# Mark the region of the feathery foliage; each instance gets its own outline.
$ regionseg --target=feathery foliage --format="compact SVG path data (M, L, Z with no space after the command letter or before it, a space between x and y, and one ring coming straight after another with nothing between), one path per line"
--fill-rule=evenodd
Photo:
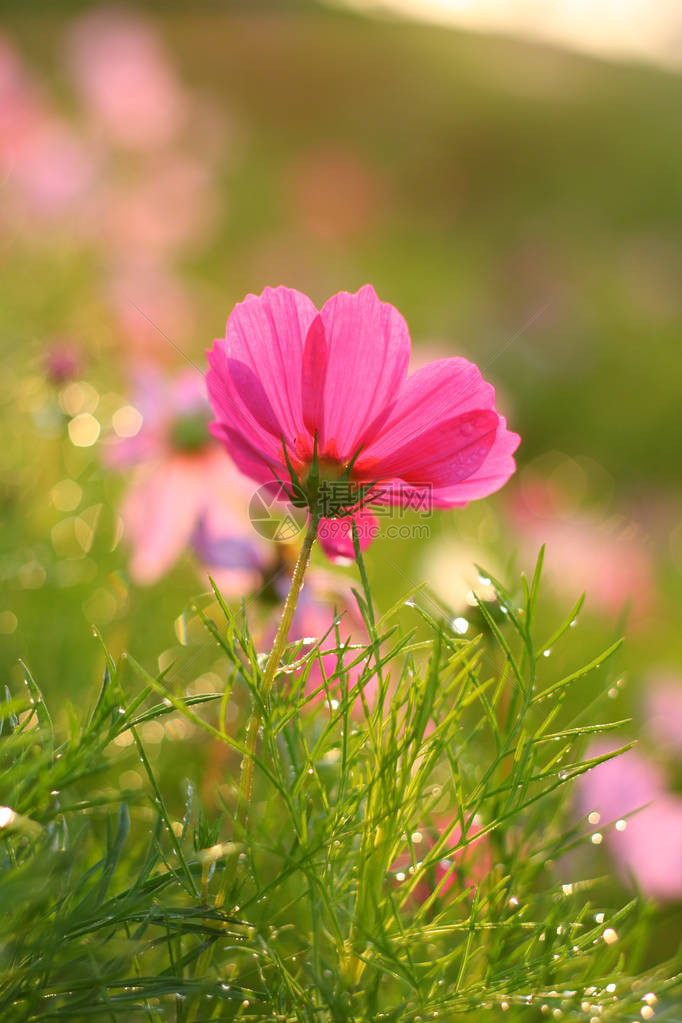
M216 593L195 610L225 660L224 693L196 695L129 660L141 682L133 695L123 691L122 668L107 655L103 684L89 714L68 710L68 722L56 727L28 668L24 694L5 692L0 740L3 786L0 839L0 1018L8 1023L44 1020L210 1020L393 1021L518 1018L629 1021L655 1004L656 1019L679 1019L680 986L674 962L639 974L650 909L636 899L618 908L604 902L601 878L573 878L590 829L570 811L572 781L598 762L584 757L587 738L615 727L606 714L609 664L618 643L557 678L546 652L569 641L578 606L548 638L537 633L541 558L534 576L512 593L493 579L497 601L479 604L481 632L471 640L458 634L447 614L433 616L425 600L402 599L381 616L375 610L363 566L357 599L369 634L367 644L342 644L339 618L325 641L290 643L274 686L264 701L258 686L265 658L255 649L244 614L235 614ZM143 741L143 724L170 716L188 722L195 738L225 749L231 766L247 753L244 712L228 713L238 694L257 707L261 722L253 796L244 833L234 834L235 800L228 795L220 812L205 812L196 794L198 779L188 779L184 811L179 814ZM120 760L135 753L143 787L123 793L110 783ZM586 676L593 678L593 700L574 717L569 693Z

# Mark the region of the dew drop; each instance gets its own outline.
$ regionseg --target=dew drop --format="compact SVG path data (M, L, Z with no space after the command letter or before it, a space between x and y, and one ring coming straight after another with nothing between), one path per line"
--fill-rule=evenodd
M599 832L595 832L591 837L592 844L596 845L600 845L603 840L603 835Z
M602 934L602 938L604 942L608 945L615 944L618 940L618 935L614 928L606 928Z
M8 827L14 820L17 813L9 807L3 805L0 809L0 828Z

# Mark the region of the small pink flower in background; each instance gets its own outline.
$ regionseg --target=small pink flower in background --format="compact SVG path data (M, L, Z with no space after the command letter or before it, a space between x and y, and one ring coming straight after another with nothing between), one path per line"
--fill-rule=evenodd
M289 636L290 643L308 638L317 642L326 637L320 648L322 670L316 657L308 673L304 688L305 695L310 696L323 686L324 676L328 679L337 668L338 662L336 629L332 626L336 617L340 618L338 628L340 645L367 645L367 633L348 581L316 569L311 569L307 572L305 587L299 599ZM371 708L377 689L377 676L373 676L364 690L365 699ZM356 685L360 677L362 665L348 667L348 687ZM351 709L353 717L363 717L362 699L359 695ZM357 657L359 652L349 649L342 657L344 666L349 666ZM317 705L326 701L326 694L323 688L308 705ZM339 682L330 684L331 700L340 700L340 694L335 692ZM312 644L307 644L302 652L310 651ZM268 635L268 645L273 636Z
M661 899L682 899L682 798L669 792L664 771L637 750L633 749L594 768L579 778L577 788L578 805L582 815L599 813L599 821L592 826L597 830L618 821L618 827L607 829L605 843L620 872L627 879L631 874L645 894ZM587 751L587 757L597 757L618 748L618 743L595 742Z
M9 176L16 161L16 147L44 115L44 104L40 93L24 67L19 56L8 38L0 33L0 165L3 175Z
M157 33L145 19L129 11L103 9L84 15L75 22L69 33L68 50L71 72L97 131L107 136L118 146L145 149L168 145L182 126L186 112L185 96L167 58Z
M448 834L447 846L442 852L441 857L415 888L412 897L415 902L423 903L438 889L438 899L447 899L451 892L456 894L466 888L475 889L476 885L488 875L492 866L491 852L485 836L478 839L474 838L481 826L473 821L469 833L473 840L462 848L457 849L462 833L459 823L453 824L453 818L440 814L426 827L422 827L411 835L415 860L420 863L428 858L436 843L447 830ZM391 866L391 873L400 885L409 882L413 866L411 853L406 849Z
M656 671L645 680L644 697L644 708L647 732L654 741L682 760L682 676L673 672Z
M182 346L182 340L188 337L192 323L192 303L183 280L171 271L152 260L129 259L112 269L109 284L109 299L112 312L122 340L134 361L157 365L178 362L178 352L174 345Z
M92 186L95 175L96 159L94 153L68 124L54 112L26 71L8 41L0 36L0 172L4 178L2 191L3 217L18 228L23 228L25 218L52 218L73 212Z
M571 598L586 590L588 604L611 616L618 616L628 604L635 619L643 617L651 608L655 599L655 585L652 565L646 538L636 524L614 517L599 516L595 511L568 506L559 490L548 480L527 475L511 497L510 512L527 556L534 559L541 544L547 544L544 572L557 591Z
M211 223L212 194L210 169L199 159L184 154L168 153L149 163L131 181L107 183L98 198L97 228L105 233L108 244L119 257L138 260L143 257L156 259L165 258L198 246L205 240Z
M95 167L94 155L71 128L54 116L45 116L33 124L32 130L16 141L13 151L14 164L10 172L11 179L17 186L20 198L29 211L48 217L54 217L73 209L84 197L93 184Z
M210 538L217 537L232 541L231 557L218 566L217 583L228 593L240 593L258 583L267 559L266 548L249 523L247 509L252 486L238 473L211 439L207 429L209 415L202 375L191 369L168 384L150 370L139 379L135 403L114 417L114 426L123 436L110 447L108 463L119 468L134 467L134 473L121 507L124 534L132 550L130 569L132 578L141 585L157 582L196 538L201 553L210 554Z
M297 159L289 174L289 189L296 218L307 233L322 240L335 240L344 239L373 229L385 201L386 187L379 174L351 150L327 145L309 150Z
M513 455L520 438L506 429L506 421L496 412L494 388L483 380L477 367L463 358L442 359L407 377L411 339L404 319L394 306L380 302L372 286L353 294L342 292L327 301L320 313L304 294L288 288L266 289L260 297L251 295L235 307L227 323L226 338L217 340L209 354L208 389L216 419L211 428L243 473L260 482L271 484L290 478L284 451L305 486L313 460L315 437L322 480L336 482L347 471L353 488L372 485L371 501L390 506L426 498L436 507L457 507L501 488L515 469ZM347 542L343 553L352 556L352 545Z
M43 354L43 364L47 379L57 387L76 377L83 367L83 354L80 348L68 339L54 339L46 348Z

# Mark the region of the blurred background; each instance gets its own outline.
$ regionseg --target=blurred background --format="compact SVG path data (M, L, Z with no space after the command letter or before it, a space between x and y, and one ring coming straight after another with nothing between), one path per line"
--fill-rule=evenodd
M417 362L457 353L475 360L498 389L499 405L522 438L516 477L493 499L429 519L430 539L378 539L368 553L368 570L384 608L426 579L434 593L425 598L463 634L482 628L472 607L472 589L485 590L474 561L511 583L532 569L540 543L548 543L544 611L549 633L585 589L588 595L566 648L547 663L547 675L588 659L622 633L629 637L618 662L602 679L610 717L633 718L620 737L641 739L629 765L635 781L580 793L585 814L602 799L610 820L654 799L643 827L594 842L595 871L610 872L670 905L665 919L672 928L682 894L682 535L681 498L682 160L682 18L678 4L647 0L616 3L417 0L278 3L173 6L1 5L0 64L0 384L2 517L0 615L2 682L21 683L21 655L52 702L89 703L103 660L91 628L97 626L115 657L128 648L151 670L166 670L185 692L222 688L221 667L190 609L211 571L230 600L244 600L264 644L296 544L253 529L247 515L252 490L207 441L203 383L204 355L237 300L279 283L302 289L320 305L332 293L369 282L409 320ZM326 621L346 597L349 570L325 566L321 555L302 636ZM146 739L162 750L189 725L176 721L174 733L154 722ZM221 784L222 764L204 763L205 789ZM651 869L651 835L666 851ZM574 699L588 701L596 684L590 678Z

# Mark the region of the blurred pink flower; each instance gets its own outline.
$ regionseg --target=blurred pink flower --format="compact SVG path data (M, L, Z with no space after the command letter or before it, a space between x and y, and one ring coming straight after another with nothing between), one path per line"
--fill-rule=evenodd
M21 228L25 216L54 217L71 211L93 184L96 163L95 154L66 122L53 112L28 74L8 41L0 36L0 172L4 178L2 193L5 217Z
M81 349L68 339L54 339L46 348L43 354L43 363L48 380L56 386L60 385L74 378L81 371L83 364L83 355Z
M247 512L248 500L253 488L225 458L208 433L209 413L201 374L191 369L168 384L150 370L141 377L134 408L142 415L142 423L137 432L115 442L109 450L109 463L119 468L134 466L135 470L121 507L125 535L132 549L131 576L140 584L153 584L171 567L196 536L202 541L205 533L234 540L230 562L220 565L218 584L229 593L240 593L256 584L266 563L266 548L250 525ZM136 417L133 412L129 417L135 426ZM124 419L123 433L130 432Z
M600 815L599 827L618 821L623 821L622 830L610 828L604 841L620 871L626 878L632 875L644 893L659 899L678 899L682 897L682 798L667 791L665 775L661 769L636 750L632 749L622 755L600 764L578 779L577 794L580 812L585 815L595 812ZM603 741L592 744L586 753L589 758L604 755L619 747Z
M212 194L209 169L200 159L177 153L167 153L146 166L139 175L129 181L112 183L103 188L98 198L97 230L105 235L107 244L119 258L127 260L167 257L198 246L205 238L211 222Z
M315 437L323 484L331 484L348 472L351 492L370 485L372 502L387 505L406 504L416 499L441 507L459 506L496 491L515 470L513 454L520 441L496 410L494 389L483 380L477 367L463 358L444 359L407 377L410 348L409 328L396 308L380 301L371 285L354 294L342 292L328 300L320 313L304 294L287 288L266 289L260 297L250 295L230 314L225 339L217 339L209 357L208 390L216 417L211 429L243 472L263 484L290 479L283 447L305 487L312 462ZM333 553L341 553L337 537ZM345 553L352 555L352 547L347 543Z
M68 51L73 77L97 130L110 138L117 145L138 149L147 149L166 145L171 142L182 125L186 111L186 101L180 85L165 54L161 41L150 23L131 11L101 9L78 19L71 28L68 41Z
M192 312L190 298L182 279L154 261L139 258L123 262L112 270L109 285L109 294L112 310L123 341L134 360L153 364L177 362L178 352L174 344L180 345L190 332L192 321Z
M8 174L19 190L19 195L30 211L49 217L60 215L73 208L93 184L94 170L94 156L73 131L56 117L45 117L36 120L20 139L15 140L12 154L14 162Z
M311 567L307 572L305 586L300 596L289 635L289 642L304 640L312 641L302 646L301 657L326 636L320 647L320 659L315 658L306 678L303 693L311 699L308 706L313 707L326 702L326 692L322 688L325 678L329 679L338 666L339 646L367 644L367 634L348 580ZM351 666L361 651L349 649L340 657L348 673L348 687L354 687L360 678L362 665ZM365 699L371 708L377 690L376 678L374 675L364 690ZM363 717L362 698L358 695L351 708L353 717ZM338 703L342 697L337 684L330 684L330 698ZM264 645L269 646L274 636L275 623L265 633ZM339 641L334 626L335 616L340 619L338 627ZM282 613L278 609L276 618Z
M490 848L485 836L478 839L474 837L481 828L475 817L467 833L473 840L463 847L457 849L462 833L460 823L453 823L453 818L440 813L428 827L422 827L411 835L414 856L417 862L425 861L438 841L447 830L448 835L447 846L425 876L417 885L411 897L417 903L424 903L437 888L439 899L446 899L451 892L457 893L466 888L475 889L476 885L489 874L492 864ZM391 872L399 884L409 881L413 868L412 856L409 850L404 850L391 866Z
M645 537L635 524L615 517L602 517L590 510L573 508L567 505L559 491L547 480L527 475L512 495L510 506L512 520L519 534L527 556L534 559L541 544L546 543L545 573L557 590L571 599L585 590L588 602L604 613L615 616L622 612L626 604L630 604L635 618L643 616L653 604L655 595L653 571Z
M657 671L644 680L644 709L647 731L652 739L682 760L682 676L672 672Z
M377 173L354 152L337 146L326 145L309 150L296 160L289 174L289 189L296 218L307 233L323 240L344 239L369 230L373 227L386 200L386 186Z

